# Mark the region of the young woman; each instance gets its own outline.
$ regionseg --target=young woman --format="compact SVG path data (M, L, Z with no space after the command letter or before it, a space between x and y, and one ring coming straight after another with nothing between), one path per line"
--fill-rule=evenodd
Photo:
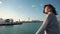
M55 7L50 4L48 4L44 6L44 10L43 10L43 13L47 14L47 16L46 19L43 21L43 23L40 28L38 29L38 31L36 32L36 34L59 34L59 26L58 26L58 21L57 21L57 18L56 15L58 14L56 13ZM44 31L46 31L44 32ZM47 32L45 33L45 32Z

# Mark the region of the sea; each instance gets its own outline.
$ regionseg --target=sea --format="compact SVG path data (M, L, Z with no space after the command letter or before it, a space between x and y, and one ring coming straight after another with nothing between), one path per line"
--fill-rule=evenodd
M6 26L0 26L0 34L35 34L38 29L39 29L42 24L43 23L37 23L39 22L35 23L25 23L18 25Z
M19 25L14 25L10 26L12 25L8 26L0 26L0 34L35 34L38 29L41 25L43 23L37 23L39 22L35 23L23 23Z

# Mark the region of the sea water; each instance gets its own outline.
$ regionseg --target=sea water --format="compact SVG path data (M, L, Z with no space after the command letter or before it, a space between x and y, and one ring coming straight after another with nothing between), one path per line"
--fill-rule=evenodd
M35 34L38 29L41 25L43 23L24 23L20 25L7 26L0 26L0 34Z

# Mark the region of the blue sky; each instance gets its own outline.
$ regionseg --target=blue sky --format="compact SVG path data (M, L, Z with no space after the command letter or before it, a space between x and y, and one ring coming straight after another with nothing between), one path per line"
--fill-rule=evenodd
M29 17L31 21L32 20L44 20L46 16L47 15L43 14L43 8L45 4L51 4L56 8L57 12L59 15L57 16L60 16L60 6L59 8L60 4L59 6L60 1L59 3L60 0L0 0L0 18L5 18L3 19L10 18L17 20L19 19L24 20L28 20Z

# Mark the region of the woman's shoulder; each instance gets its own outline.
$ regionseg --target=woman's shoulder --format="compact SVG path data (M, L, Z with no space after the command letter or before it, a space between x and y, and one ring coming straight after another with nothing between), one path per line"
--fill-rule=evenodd
M47 15L50 16L52 17L55 16L53 13L51 13Z
M49 13L47 17L49 18L53 18L56 17L53 13L50 13L50 15Z

